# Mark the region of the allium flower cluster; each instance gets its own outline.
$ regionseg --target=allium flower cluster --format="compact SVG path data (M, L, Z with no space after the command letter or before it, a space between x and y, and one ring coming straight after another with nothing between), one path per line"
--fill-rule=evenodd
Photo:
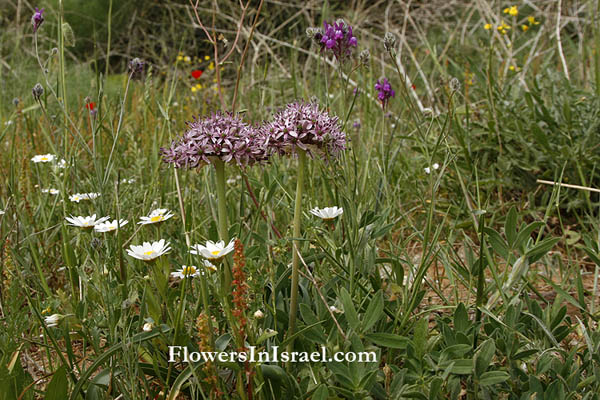
M194 120L188 123L188 130L179 139L172 141L170 148L161 148L161 152L164 162L173 163L177 167L196 168L211 163L211 159L216 157L227 163L233 161L242 167L266 160L268 156L267 147L267 138L262 133L241 120L240 118L229 113L217 112L206 118Z
M355 36L353 36L352 27L347 24L341 19L330 25L325 20L323 30L316 32L311 32L315 40L318 41L322 51L331 51L338 61L342 61L346 58L350 56L353 50L357 45L357 40Z
M346 135L341 130L338 117L332 117L325 111L321 111L316 103L290 103L273 117L273 121L265 123L262 127L263 135L269 137L269 147L282 154L295 151L297 147L306 151L308 155L312 156L316 153L323 156L336 156L346 148Z
M387 78L383 78L377 81L375 88L378 92L378 98L382 103L384 110L389 99L395 97L395 92L392 88Z

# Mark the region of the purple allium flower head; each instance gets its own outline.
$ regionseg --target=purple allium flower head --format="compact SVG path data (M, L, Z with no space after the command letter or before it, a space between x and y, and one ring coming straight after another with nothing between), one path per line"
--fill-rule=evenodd
M40 26L44 21L43 12L44 12L44 8L43 7L40 11L36 6L35 11L35 12L32 17L31 21L33 26L33 30L35 34L37 31Z
M325 111L320 111L318 104L301 102L289 104L276 113L273 120L264 124L261 128L263 135L269 139L269 147L282 154L295 151L297 147L306 151L308 155L312 157L316 154L323 156L336 156L346 148L346 135L341 130L338 117L332 117Z
M139 58L136 57L129 62L128 66L132 74L139 73L143 71L144 65L144 61Z
M216 157L226 162L234 161L240 166L244 167L255 163L264 161L268 158L266 137L258 130L244 122L240 118L229 113L216 112L205 118L188 122L188 129L179 139L172 141L170 148L161 148L161 152L164 162L173 163L178 168L196 168L206 164L210 164L212 159Z
M376 82L375 88L378 92L378 98L381 102L384 110L389 100L389 99L395 97L395 93L386 77L381 79Z
M357 39L353 36L352 27L348 25L341 19L330 25L325 20L323 29L317 32L313 33L313 38L318 42L321 47L321 51L331 51L339 62L343 62L346 58L350 56L353 50L357 45Z

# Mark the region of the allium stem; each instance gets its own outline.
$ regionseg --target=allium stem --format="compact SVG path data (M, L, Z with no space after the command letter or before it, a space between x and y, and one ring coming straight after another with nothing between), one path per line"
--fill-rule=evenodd
M216 175L217 196L218 206L218 226L219 240L228 241L227 217L226 202L226 185L224 163L221 159L215 158L214 164Z
M299 267L299 250L300 240L294 240L292 248L293 252L291 283L291 295L290 306L288 338L293 336L295 332L298 303ZM302 208L301 203L303 190L306 162L306 151L297 148L298 160L298 171L296 192L293 227L293 237L296 239L301 236L301 222ZM293 350L293 340L289 341L289 351Z

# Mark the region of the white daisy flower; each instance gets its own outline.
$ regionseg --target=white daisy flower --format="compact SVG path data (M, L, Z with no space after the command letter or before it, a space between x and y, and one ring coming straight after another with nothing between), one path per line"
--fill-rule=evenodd
M203 262L205 268L213 272L217 271L217 267L210 262L211 261L205 260Z
M430 174L431 173L431 169L429 167L425 167L427 168L424 168L424 170L426 174Z
M31 160L32 161L35 163L39 163L41 162L45 163L47 162L51 162L55 160L55 155L51 154L47 154L43 155L38 155L34 156Z
M140 222L137 223L142 225L158 223L162 222L174 216L174 214L167 209L156 209L151 212L148 216L144 216L140 217Z
M41 189L42 194L43 193L47 193L52 195L56 195L59 194L59 190L52 188L48 188L50 189Z
M122 220L119 220L117 225L117 220L113 220L112 222L109 221L94 225L94 229L95 231L101 233L115 231L119 228L117 227L122 227L128 223L128 221L124 219L120 219Z
M310 210L310 214L311 213L316 216L325 220L331 220L343 214L343 208L339 208L336 206L332 207L327 207L322 209L316 208Z
M97 198L102 194L98 193L77 193L68 197L70 201L79 203L82 200L92 200Z
M145 242L141 245L130 245L130 248L126 250L129 255L137 259L144 261L151 261L164 254L168 253L171 249L169 243L162 239L160 241L149 243L151 242Z
M196 244L191 247L190 253L202 256L208 260L218 262L228 254L234 250L234 239L232 239L226 247L224 241L215 242L211 241L207 241L206 245Z
M182 265L182 267L180 270L171 273L171 276L175 278L183 279L187 277L194 278L192 277L197 277L204 274L204 273L199 270L196 266L188 266Z
M65 317L64 316L60 314L54 314L47 317L45 317L44 321L48 328L49 327L56 327L60 321L61 320Z
M72 216L64 218L70 223L68 225L89 229L94 227L110 219L107 217L103 217L96 220L96 213L91 216L84 217L80 216Z
M434 163L432 167L433 167L434 171L435 170L439 169L439 165L438 163Z

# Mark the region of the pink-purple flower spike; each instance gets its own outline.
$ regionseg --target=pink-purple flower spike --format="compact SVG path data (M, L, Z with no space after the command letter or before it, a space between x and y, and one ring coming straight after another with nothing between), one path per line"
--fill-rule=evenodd
M316 103L290 103L275 115L273 121L265 123L262 128L264 136L269 138L269 147L282 154L289 152L293 152L298 148L306 151L311 158L315 153L322 156L336 156L346 148L346 135L341 130L338 117L332 117L325 111L321 111Z
M315 33L314 38L318 41L322 51L331 51L339 62L343 61L350 56L353 50L357 45L357 40L353 34L352 27L347 24L341 19L332 24L328 24L325 20L323 29Z
M227 163L234 162L243 167L259 162L265 161L268 157L266 137L258 130L244 122L240 118L229 113L217 112L208 117L188 122L188 130L178 139L173 141L170 147L161 149L164 163L174 163L177 168L196 168L211 163L211 158L216 157Z
M35 12L32 17L31 21L33 26L33 32L35 33L43 22L44 22L43 11L44 13L44 8L41 9L41 10L36 7Z

